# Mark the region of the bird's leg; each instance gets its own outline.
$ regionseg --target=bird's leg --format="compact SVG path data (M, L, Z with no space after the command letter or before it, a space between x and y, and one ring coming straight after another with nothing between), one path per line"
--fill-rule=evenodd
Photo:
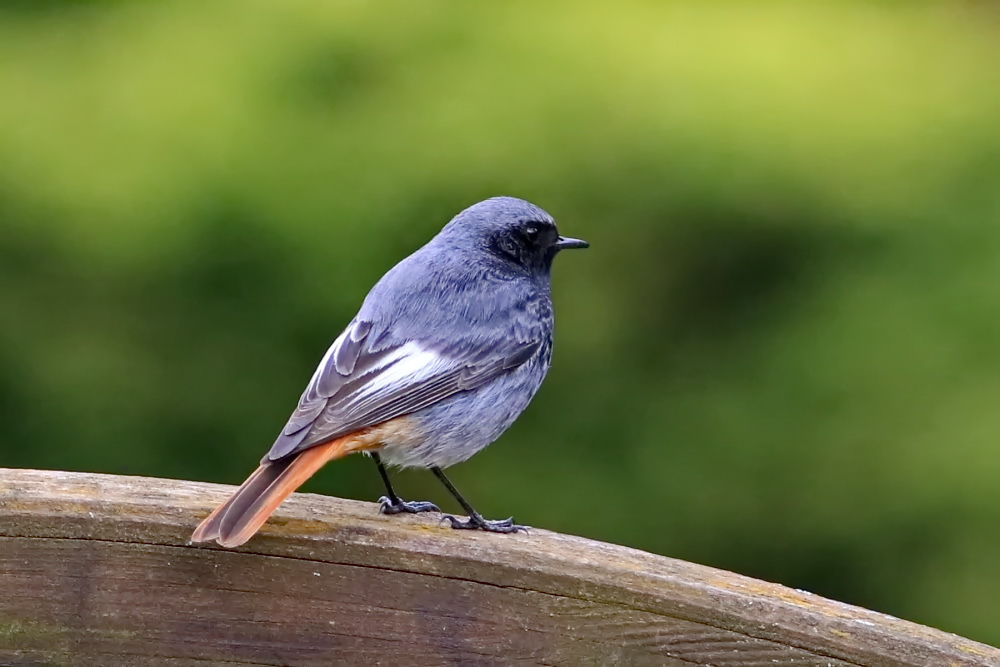
M387 472L378 454L371 452L371 457L376 464L380 475L387 491L387 495L379 498L380 513L388 515L402 513L417 513L431 511L440 512L439 508L433 503L420 501L405 502L395 492L392 486Z
M451 515L444 515L441 520L447 520L453 529L478 529L490 532L503 533L513 533L519 531L527 531L527 527L515 524L513 517L503 520L486 520L465 500L439 467L433 465L430 469L456 499L467 513L469 517L466 521L462 521Z

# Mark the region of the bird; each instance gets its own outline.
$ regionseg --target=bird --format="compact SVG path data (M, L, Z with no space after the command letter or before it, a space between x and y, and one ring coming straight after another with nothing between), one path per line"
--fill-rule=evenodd
M446 477L442 469L464 461L496 440L528 406L550 368L553 339L553 312L550 273L553 259L560 250L589 247L587 241L560 236L554 219L542 208L516 197L500 196L480 201L457 214L431 240L389 270L370 290L357 314L326 351L283 429L257 468L235 492L204 519L192 534L191 542L215 541L227 549L244 544L257 532L281 503L327 462L359 451L374 460L387 494L378 500L382 514L441 512L433 502L403 500L393 489L386 466L430 469L463 508L468 519L442 515L452 528L511 533L526 529L511 519L485 520Z

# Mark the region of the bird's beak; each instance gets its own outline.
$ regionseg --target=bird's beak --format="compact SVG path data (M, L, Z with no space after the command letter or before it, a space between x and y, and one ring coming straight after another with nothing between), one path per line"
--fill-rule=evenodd
M560 236L554 246L557 250L570 249L585 248L589 247L589 243L583 240L565 237Z

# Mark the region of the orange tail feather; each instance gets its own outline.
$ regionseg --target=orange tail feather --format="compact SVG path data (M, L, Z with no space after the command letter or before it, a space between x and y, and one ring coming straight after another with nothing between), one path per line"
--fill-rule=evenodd
M260 528L284 500L328 461L344 456L354 451L350 446L352 440L349 436L312 447L286 460L264 462L239 488L232 496L201 522L192 535L191 542L201 542L215 540L223 547L236 547L248 541Z

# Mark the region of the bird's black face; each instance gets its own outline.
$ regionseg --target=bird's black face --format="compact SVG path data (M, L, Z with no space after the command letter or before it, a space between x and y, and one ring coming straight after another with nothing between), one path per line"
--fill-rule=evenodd
M525 266L549 266L556 253L561 249L585 248L590 245L582 240L561 237L553 221L541 219L523 219L498 230L493 239L493 248L498 254Z

